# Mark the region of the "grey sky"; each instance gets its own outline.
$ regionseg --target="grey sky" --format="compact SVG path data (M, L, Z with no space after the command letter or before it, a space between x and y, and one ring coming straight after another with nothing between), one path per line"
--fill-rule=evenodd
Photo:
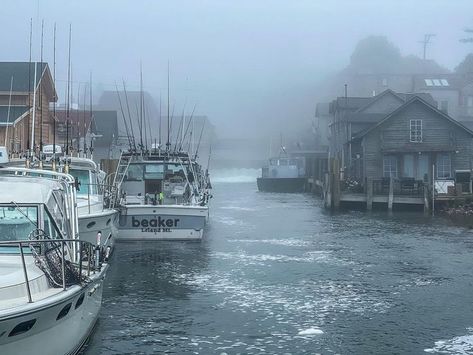
M33 17L35 26L34 43L34 57L39 61L40 20L45 19L44 59L52 63L52 26L57 22L57 72L60 100L65 96L62 89L66 75L68 25L72 22L73 32L72 60L74 80L87 81L92 70L96 86L105 89L113 89L115 81L126 80L130 88L138 88L140 59L143 63L145 88L158 98L160 91L165 95L166 89L167 61L171 63L171 93L178 111L186 101L189 111L196 102L198 114L206 114L216 125L221 136L251 135L267 126L269 131L280 131L279 123L292 120L307 121L312 116L315 104L313 89L322 76L345 67L358 40L371 34L385 35L406 54L422 55L420 41L425 33L437 33L427 56L452 70L473 46L459 43L464 26L473 26L473 0L320 1L288 0L259 1L253 0L224 1L220 0L195 1L119 0L83 0L79 1L51 0L2 0L0 20L7 31L1 31L0 38L3 50L1 60L28 60L29 17Z

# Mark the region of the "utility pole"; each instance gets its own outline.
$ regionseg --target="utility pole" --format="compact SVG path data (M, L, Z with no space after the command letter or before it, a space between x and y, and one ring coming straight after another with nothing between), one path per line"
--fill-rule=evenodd
M423 60L426 60L426 54L428 45L432 43L431 42L432 38L436 36L436 34L429 33L424 35L424 40L418 42L421 43L423 46Z

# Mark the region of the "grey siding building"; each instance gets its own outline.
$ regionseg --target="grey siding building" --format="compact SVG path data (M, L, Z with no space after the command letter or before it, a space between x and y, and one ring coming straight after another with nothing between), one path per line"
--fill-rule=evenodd
M427 183L432 181L432 172L435 165L435 179L455 179L458 173L470 173L472 167L473 143L473 132L452 118L444 112L419 97L413 97L370 128L358 134L353 140L361 146L360 157L362 164L362 179L371 180L386 178L411 179Z

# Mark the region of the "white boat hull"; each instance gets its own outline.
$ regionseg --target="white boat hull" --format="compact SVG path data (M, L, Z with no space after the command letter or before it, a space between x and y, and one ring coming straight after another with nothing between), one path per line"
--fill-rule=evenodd
M127 205L122 208L119 225L119 231L117 240L201 240L203 237L208 211L208 207L196 206L170 205Z
M91 276L92 280L86 287L74 286L68 290L57 295L24 306L11 309L9 314L0 314L0 355L31 355L41 354L48 355L77 354L88 338L93 329L99 314L102 299L103 283L107 266L105 265L101 272ZM25 332L10 336L14 328L20 324L32 320L36 320L31 328ZM70 310L63 318L57 319L60 312L71 303ZM76 308L78 301L84 295L82 303Z
M100 231L102 235L101 240L101 245L105 247L110 246L113 250L113 246L118 233L118 222L119 212L116 210L109 209L105 211L88 214L79 214L78 218L80 239L91 243L95 245L97 244L97 235Z

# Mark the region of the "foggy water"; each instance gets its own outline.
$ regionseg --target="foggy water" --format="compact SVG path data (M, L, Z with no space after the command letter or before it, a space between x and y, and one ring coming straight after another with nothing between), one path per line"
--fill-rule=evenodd
M303 354L308 353L373 354L442 352L462 354L473 351L473 272L473 234L466 229L446 225L445 221L433 221L417 213L388 215L383 213L348 212L332 215L324 211L319 200L310 195L258 193L255 182L227 182L223 173L214 184L211 217L205 241L198 243L124 243L117 245L105 286L102 313L95 333L85 354L149 354L164 353L187 354Z

